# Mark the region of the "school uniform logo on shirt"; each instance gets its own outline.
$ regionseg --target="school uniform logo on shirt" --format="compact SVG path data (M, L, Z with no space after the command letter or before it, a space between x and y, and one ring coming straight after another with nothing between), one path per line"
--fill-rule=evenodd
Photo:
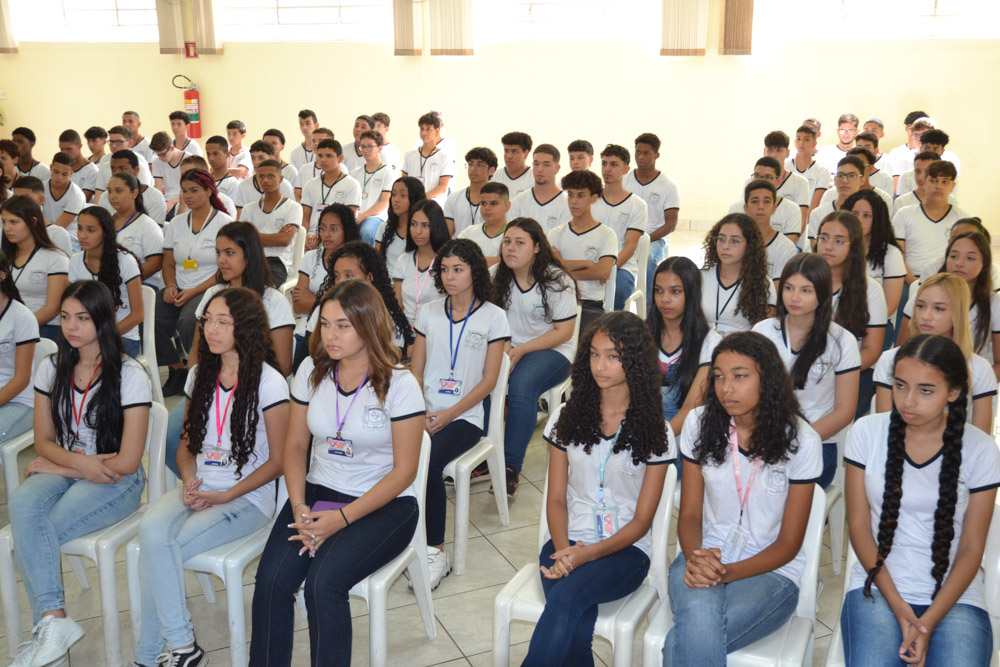
M11 337L0 342L0 355L7 356L12 355L14 346Z
M816 361L809 372L809 380L813 383L817 383L823 379L827 374L827 373L833 369L833 363L826 361Z
M486 334L482 332L477 332L473 331L467 333L465 337L465 347L470 350L478 351L484 348L486 344Z
M43 270L36 270L31 272L29 278L31 283L36 284L40 284L46 282L47 278L47 273Z
M588 246L585 252L585 256L587 260L592 262L597 263L599 259L599 248L592 246Z
M648 195L649 202L654 204L658 203L660 197L659 193L652 193Z
M621 471L625 476L632 477L640 477L644 475L645 471L645 465L643 464L635 465L630 454L627 454L620 459L619 467Z
M787 470L785 466L775 467L767 466L760 470L760 475L762 479L766 492L771 495L782 495L786 493L788 488Z
M545 308L543 304L539 304L534 307L533 312L534 318L538 320L545 320Z
M623 213L619 214L619 223L622 224L627 224L629 220L630 217L628 213Z
M366 430L373 431L382 430L388 427L390 421L388 413L382 408L378 406L369 406L363 413L362 422L363 426Z

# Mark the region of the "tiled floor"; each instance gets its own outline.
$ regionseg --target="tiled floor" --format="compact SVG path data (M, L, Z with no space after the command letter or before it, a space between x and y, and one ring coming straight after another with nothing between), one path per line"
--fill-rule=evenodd
M547 453L538 428L528 449L518 496L510 505L510 525L501 527L492 495L487 493L488 484L475 485L470 505L469 557L466 575L446 577L433 595L438 637L433 641L427 640L414 598L401 577L392 588L389 598L389 663L414 667L433 665L492 665L492 601L502 586L525 563L536 562L538 526ZM88 590L82 589L64 561L64 582L69 613L83 625L87 633L70 654L76 667L96 667L105 665L101 615L96 570L88 570L94 587ZM230 664L225 594L221 589L216 604L208 604L194 576L187 576L188 603L199 643L210 652L211 667L224 667ZM821 665L839 612L842 578L833 575L829 547L824 546L820 571L825 585L819 603L815 650L816 663ZM353 626L353 665L368 665L368 619L366 606L360 600L352 600ZM119 602L124 654L127 661L134 656L125 580L124 551L118 553ZM700 243L704 232L677 231L672 238L671 254L687 254L700 262ZM526 652L533 626L517 622L512 629L511 662L518 665ZM308 636L305 621L298 620L293 665L308 665ZM255 564L250 564L243 581L248 634ZM611 646L598 638L594 642L595 664L612 665ZM26 639L30 623L30 609L21 586L21 617ZM4 662L10 640L0 625L0 663ZM0 491L0 527L7 524L6 492ZM634 664L641 663L642 627L634 647ZM22 470L31 456L29 449L20 460ZM451 550L451 522L449 518L447 540Z

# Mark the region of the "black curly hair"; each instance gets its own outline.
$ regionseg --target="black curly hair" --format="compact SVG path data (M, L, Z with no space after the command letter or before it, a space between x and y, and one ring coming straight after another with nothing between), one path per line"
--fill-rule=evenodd
M734 213L727 215L717 222L708 233L703 244L705 255L704 269L710 269L720 264L716 244L716 240L723 225L732 224L738 226L744 238L746 246L741 264L741 286L739 298L734 312L740 313L753 325L766 318L769 305L770 286L772 282L768 274L768 266L766 248L759 230L754 220L744 213Z
M398 233L401 220L399 215L394 212L390 199L390 204L387 210L386 224L382 237L379 241L380 245L380 252L384 261L387 255L387 250L393 239ZM392 186L402 183L408 191L408 200L410 206L426 197L424 185L419 179L411 176L406 176L397 179ZM402 223L406 226L400 236L407 237L408 219Z
M644 463L652 456L666 453L668 445L666 425L662 412L661 383L656 346L648 329L639 317L629 312L618 311L603 315L592 323L582 335L571 370L573 390L555 425L554 440L564 446L582 446L588 455L601 438L601 392L593 377L590 364L591 342L598 332L606 334L614 344L621 360L628 387L630 399L614 449L615 452L629 450L636 465Z
M786 319L788 312L783 300L784 289L787 281L796 274L801 275L812 284L817 301L817 307L813 314L813 323L804 343L796 356L791 372L793 384L798 391L804 389L812 366L823 354L826 350L832 318L832 279L830 267L822 257L813 253L801 253L789 260L782 271L778 291L777 317L778 325L784 337L786 330ZM856 344L851 340L850 345Z
M955 243L964 239L968 240L975 245L980 255L982 264L980 271L973 281L969 282L970 294L970 306L977 308L977 318L974 329L971 333L973 338L974 349L978 355L991 340L992 333L991 326L991 298L993 294L992 275L992 253L989 241L986 236L977 231L960 234L951 239L948 244L940 272L946 272L947 260Z
M653 276L654 294L649 300L646 321L655 342L660 347L664 328L663 316L655 303L656 277L663 273L672 272L680 279L684 292L685 303L681 326L682 340L676 380L681 397L686 397L697 374L700 364L701 347L710 328L701 306L702 276L694 262L684 256L673 256L665 259L659 263Z
M948 404L946 425L942 437L942 460L939 478L938 503L934 515L934 534L931 546L932 565L931 574L935 581L934 598L940 589L949 565L951 543L955 537L954 522L958 481L962 459L962 443L967 413L967 396L969 384L968 366L960 348L951 340L942 336L923 334L910 339L899 348L894 361L893 370L902 359L913 358L936 369L941 373L950 389L960 388L960 395ZM907 425L894 405L890 418L889 435L882 506L877 535L877 557L874 566L868 571L863 590L865 597L872 597L870 590L874 579L883 566L891 550L898 519L903 491L902 483Z
M332 215L338 218L341 224L344 239L344 243L348 242L361 240L360 230L358 224L355 212L347 205L340 203L333 203L325 207L321 212L319 218L319 224L322 224L323 218L328 215Z
M832 222L836 222L844 226L848 232L849 242L848 256L842 263L840 296L835 314L835 321L859 339L866 337L870 315L867 298L867 273L863 234L860 220L852 213L842 208L825 216L819 226L817 237L821 236L824 226Z
M872 220L867 250L867 261L870 266L880 270L884 270L886 254L890 245L899 248L891 223L890 212L884 200L872 190L861 190L848 197L840 210L853 212L853 207L860 201L866 201L872 210Z
M120 267L120 254L130 255L135 259L138 266L142 263L130 250L117 242L117 231L115 227L114 216L103 207L94 205L83 209L78 216L92 216L98 223L102 232L102 243L99 269L95 279L99 281L109 289L116 309L124 306L127 293L123 295L123 286ZM86 268L87 252L84 256L84 263Z
M447 295L441 275L441 263L443 259L450 257L456 257L469 266L472 277L472 288L475 299L480 303L488 302L492 294L492 283L487 263L480 247L474 241L467 239L451 239L440 248L430 269L437 291L442 295Z
M715 348L712 359L713 369L720 354L727 352L744 356L752 361L761 379L759 400L755 413L756 425L746 445L751 457L759 459L765 464L774 465L788 460L790 455L798 451L799 419L800 415L799 404L789 375L775 345L763 335L755 332L737 332L727 335ZM716 394L714 373L711 373L705 395L705 406L701 414L699 434L694 449L694 458L702 465L720 465L726 462L730 452L729 429L731 418Z
M239 357L238 382L233 395L233 407L230 415L231 453L237 467L236 473L238 477L254 451L259 420L259 387L264 363L280 371L272 345L268 317L261 298L252 290L240 287L222 289L213 295L206 306L206 311L213 302L220 299L227 305L233 320L234 347ZM201 452L207 431L210 410L214 402L216 386L222 366L221 355L214 354L202 335L197 341L197 367L183 430L187 440L188 451L195 455Z
M548 294L561 292L572 286L577 295L576 300L579 304L579 298L576 282L555 256L544 232L538 222L530 218L520 217L508 223L505 232L501 247L505 244L508 231L514 228L524 231L538 248L531 263L531 275L541 294L545 320L551 323L552 315L551 308L548 302ZM515 280L514 273L507 265L501 252L501 259L497 266L493 282L492 303L507 311L511 304L511 287Z

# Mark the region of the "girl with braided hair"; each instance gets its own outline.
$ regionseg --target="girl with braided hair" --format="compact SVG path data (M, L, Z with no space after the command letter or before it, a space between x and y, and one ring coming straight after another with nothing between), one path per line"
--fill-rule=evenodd
M966 422L969 373L960 345L942 336L921 334L907 341L897 352L893 369L893 411L859 419L852 430L845 450L847 511L851 541L859 560L850 573L840 619L847 665L989 665L993 650L990 618L985 608L984 583L979 571L1000 479L1000 452L991 437Z

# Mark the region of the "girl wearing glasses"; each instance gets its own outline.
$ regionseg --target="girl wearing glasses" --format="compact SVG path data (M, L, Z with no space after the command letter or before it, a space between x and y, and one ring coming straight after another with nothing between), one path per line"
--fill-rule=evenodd
M202 334L196 341L199 361L188 376L185 394L190 398L184 420L184 437L176 458L183 484L164 495L148 509L139 525L141 602L142 609L135 650L137 666L152 667L164 659L192 667L208 662L195 639L185 596L183 561L221 544L235 540L266 525L274 513L276 479L281 474L288 415L288 387L270 343L268 315L258 295L247 288L235 287L215 291L209 296L199 323Z

